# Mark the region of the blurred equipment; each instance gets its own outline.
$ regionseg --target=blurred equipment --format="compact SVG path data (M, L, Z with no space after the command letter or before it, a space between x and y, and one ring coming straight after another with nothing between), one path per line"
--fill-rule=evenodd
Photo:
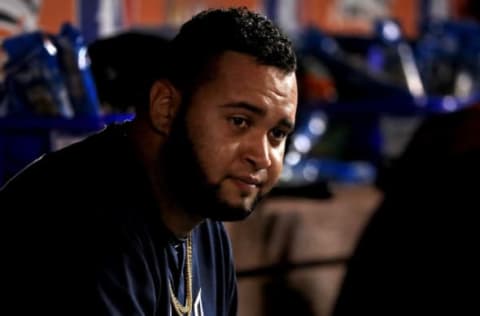
M51 35L40 31L23 34L6 39L2 44L7 60L4 66L4 92L2 102L6 108L4 116L54 116L68 118L75 116L88 116L97 117L100 110L95 87L92 81L86 47L78 31L72 26L64 23L59 35Z

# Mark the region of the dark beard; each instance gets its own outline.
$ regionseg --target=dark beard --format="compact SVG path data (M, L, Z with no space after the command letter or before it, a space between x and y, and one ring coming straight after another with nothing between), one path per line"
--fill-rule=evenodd
M258 195L251 209L247 209L232 206L220 199L219 195L220 185L208 183L207 178L201 166L190 137L189 137L186 125L186 108L183 103L181 108L175 119L171 128L171 132L165 145L162 158L164 163L166 180L166 184L170 195L173 196L175 203L187 212L193 215L198 215L204 218L221 221L235 221L242 220L250 215L260 199Z

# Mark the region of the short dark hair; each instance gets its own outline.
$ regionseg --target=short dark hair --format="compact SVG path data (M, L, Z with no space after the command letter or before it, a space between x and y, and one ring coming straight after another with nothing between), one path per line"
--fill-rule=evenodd
M218 56L227 51L233 51L246 54L255 58L259 64L276 67L288 74L296 70L296 56L291 42L272 21L260 14L250 11L244 7L224 9L212 9L204 11L194 16L182 26L179 32L170 43L169 59L167 69L167 77L181 92L192 93L196 86L207 78L208 73L212 70L212 64Z

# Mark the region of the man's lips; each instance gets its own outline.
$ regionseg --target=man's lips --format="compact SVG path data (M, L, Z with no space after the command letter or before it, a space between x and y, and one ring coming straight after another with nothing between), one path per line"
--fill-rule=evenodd
M237 187L238 187L243 191L250 191L254 189L258 189L262 184L263 183L259 178L252 176L233 176L229 177L231 178Z
M260 186L262 182L259 178L252 176L236 176L238 177L233 177L238 180L246 183L247 184L256 186Z

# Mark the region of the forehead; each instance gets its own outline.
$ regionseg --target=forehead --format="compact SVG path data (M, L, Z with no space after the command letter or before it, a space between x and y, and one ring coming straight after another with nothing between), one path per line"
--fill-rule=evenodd
M286 73L277 67L259 64L252 56L232 51L228 51L218 56L210 69L209 79L205 81L197 88L197 92L204 98L208 98L214 103L222 104L240 102L247 103L262 107L266 110L273 109L282 111L287 117L293 121L295 115L297 103L297 85L295 73Z

